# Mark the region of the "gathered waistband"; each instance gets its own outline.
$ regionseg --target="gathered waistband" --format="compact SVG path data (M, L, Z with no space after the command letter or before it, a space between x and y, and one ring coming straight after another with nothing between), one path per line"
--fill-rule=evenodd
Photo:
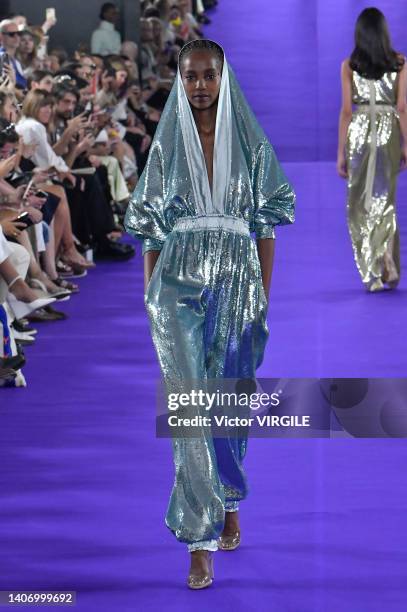
M370 112L374 109L374 112L392 112L396 113L396 109L393 105L389 104L375 104L372 109L370 105L371 104L368 103L364 104L360 104L356 106L355 112Z
M250 236L249 224L244 219L237 217L227 215L215 214L210 215L198 216L188 216L178 218L174 225L173 230L176 231L183 231L204 229L207 230L217 230L221 229Z

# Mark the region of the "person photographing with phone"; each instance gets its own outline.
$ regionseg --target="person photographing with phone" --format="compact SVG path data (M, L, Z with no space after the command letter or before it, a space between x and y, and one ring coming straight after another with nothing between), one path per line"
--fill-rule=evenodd
M0 22L0 37L1 41L0 54L0 60L2 63L4 75L4 65L7 64L11 65L15 74L15 84L17 89L23 90L27 88L27 81L23 73L23 69L20 63L16 58L16 53L20 44L20 34L17 26L12 20L7 19Z

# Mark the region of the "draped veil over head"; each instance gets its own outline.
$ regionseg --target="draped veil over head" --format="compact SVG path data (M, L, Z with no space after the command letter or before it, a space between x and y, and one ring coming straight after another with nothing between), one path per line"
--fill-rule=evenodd
M276 158L274 151L247 102L223 51L223 68L217 110L213 164L213 184L211 193L202 146L192 111L182 80L179 60L176 79L169 95L154 137L146 167L133 194L126 216L125 225L127 230L138 238L144 240L143 252L152 248L160 249L177 219L182 216L233 215L242 216L258 237L274 237L274 225L293 223L295 196ZM242 183L247 191L246 199L252 200L252 205L241 211L233 210L233 194ZM242 181L242 159L247 182ZM181 50L180 57L185 53L189 43Z

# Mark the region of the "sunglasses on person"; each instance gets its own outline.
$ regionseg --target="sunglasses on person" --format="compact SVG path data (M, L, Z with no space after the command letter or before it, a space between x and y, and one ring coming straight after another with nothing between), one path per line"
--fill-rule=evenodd
M18 37L20 36L20 32L2 32L3 37L4 36L13 37Z

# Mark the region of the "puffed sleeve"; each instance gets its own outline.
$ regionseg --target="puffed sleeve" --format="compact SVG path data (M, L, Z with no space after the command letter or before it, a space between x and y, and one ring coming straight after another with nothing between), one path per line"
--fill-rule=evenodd
M127 209L124 224L127 232L143 242L142 253L152 250L161 250L168 232L164 218L163 210L164 206L165 179L163 169L162 152L160 146L153 143L146 166L132 195Z
M295 216L295 201L296 197L292 187L288 181L278 161L273 148L268 141L264 139L259 146L253 168L252 183L255 206L251 230L255 232L257 238L275 238L274 226L293 223Z

